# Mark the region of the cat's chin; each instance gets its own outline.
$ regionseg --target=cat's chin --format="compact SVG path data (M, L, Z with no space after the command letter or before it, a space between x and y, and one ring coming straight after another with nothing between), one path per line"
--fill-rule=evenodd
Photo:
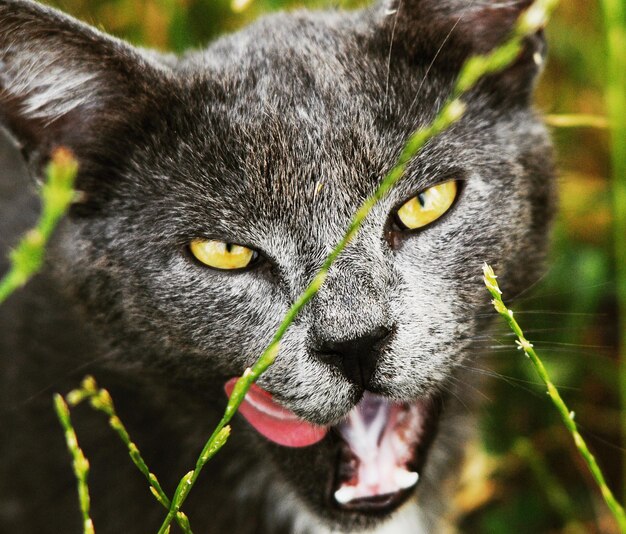
M436 434L440 403L431 398L417 400L410 403L395 403L384 397L366 391L357 405L335 426L318 426L298 418L293 412L275 402L271 394L254 383L240 407L240 412L253 428L268 440L285 447L298 448L313 446L328 435L339 442L339 453L331 464L335 470L332 476L333 483L328 493L328 501L331 506L344 512L371 515L379 515L389 513L401 505L412 493L419 481L429 448ZM225 389L228 395L232 392L237 379L233 378L226 383Z

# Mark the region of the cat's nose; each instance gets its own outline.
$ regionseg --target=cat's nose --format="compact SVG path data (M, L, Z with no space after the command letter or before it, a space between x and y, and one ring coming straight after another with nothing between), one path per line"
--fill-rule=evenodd
M320 360L335 366L352 382L363 388L367 387L376 368L377 362L385 346L391 337L391 330L385 327L380 327L370 331L363 335L346 340L336 341L325 341L318 345L316 352Z

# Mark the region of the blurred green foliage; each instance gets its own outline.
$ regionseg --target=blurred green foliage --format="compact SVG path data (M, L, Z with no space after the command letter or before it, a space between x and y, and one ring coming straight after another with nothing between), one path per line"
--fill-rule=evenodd
M606 130L587 128L568 128L553 130L559 171L560 206L546 277L517 300L518 317L530 339L541 352L551 376L574 411L581 430L596 455L615 493L623 495L622 464L625 450L620 436L618 378L618 330L614 259L612 254L609 139ZM575 450L528 362L515 349L512 338L499 326L483 345L496 347L492 355L476 362L481 372L492 375L479 387L485 395L480 423L482 442L468 453L467 477L458 498L459 518L462 532L509 533L567 532L608 533L617 531ZM178 52L200 47L220 34L233 31L269 11L302 7L355 7L365 2L357 0L148 0L56 0L56 6L135 44ZM537 92L537 106L546 113L571 113L604 115L604 88L607 76L605 40L598 1L571 0L562 3L547 31L550 50L549 62ZM520 453L520 436L525 440L524 454Z
M75 195L73 188L74 180L77 173L78 165L71 152L63 148L59 148L52 155L51 161L46 170L46 181L42 186L40 192L42 207L41 215L35 227L25 234L17 245L10 253L11 266L8 272L0 278L0 305L13 293L27 283L30 278L40 270L43 264L46 246L58 222L65 213Z

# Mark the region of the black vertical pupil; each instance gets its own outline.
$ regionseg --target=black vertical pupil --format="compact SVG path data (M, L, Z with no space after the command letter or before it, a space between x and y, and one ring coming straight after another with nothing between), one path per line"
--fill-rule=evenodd
M424 208L425 206L425 197L424 193L419 193L417 196L418 201L421 207Z
M233 245L232 243L226 243L225 247L227 252L230 253L231 253Z

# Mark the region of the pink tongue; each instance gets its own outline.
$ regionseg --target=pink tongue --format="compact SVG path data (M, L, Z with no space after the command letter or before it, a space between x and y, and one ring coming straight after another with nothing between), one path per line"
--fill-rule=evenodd
M239 409L239 411L252 426L262 435L268 439L280 445L290 447L304 447L319 442L328 432L327 428L311 424L300 419L292 412L274 402L270 393L253 383ZM238 378L233 378L225 384L226 395L230 395Z

